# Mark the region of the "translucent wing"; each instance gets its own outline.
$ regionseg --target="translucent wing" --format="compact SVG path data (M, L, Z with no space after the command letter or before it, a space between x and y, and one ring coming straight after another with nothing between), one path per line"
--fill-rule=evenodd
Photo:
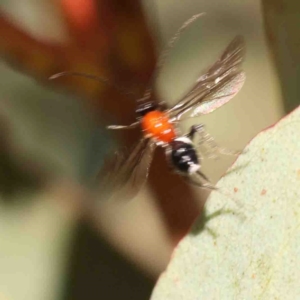
M129 151L121 151L116 153L106 161L98 177L100 182L99 191L100 200L108 200L114 198L124 200L128 200L132 198L137 194L144 184L148 176L149 169L153 156L155 145L151 140L143 138Z
M227 47L221 56L213 66L204 74L198 78L195 86L176 104L168 111L172 117L176 117L178 120L184 113L191 112L189 116L194 116L200 114L207 114L213 111L227 102L237 94L243 85L245 78L245 73L240 69L245 55L245 45L244 40L241 36L237 36Z

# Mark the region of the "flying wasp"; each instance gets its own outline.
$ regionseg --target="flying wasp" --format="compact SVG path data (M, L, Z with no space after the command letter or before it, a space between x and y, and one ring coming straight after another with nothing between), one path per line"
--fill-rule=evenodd
M127 125L110 125L108 129L117 130L141 128L143 136L129 151L119 151L105 161L103 171L99 174L101 197L107 199L116 196L129 199L136 195L146 181L154 152L157 146L164 147L167 160L171 169L192 184L201 188L216 189L201 171L202 153L198 151L201 146L206 146L209 156L215 156L219 154L236 155L240 153L220 147L206 131L203 124L193 125L186 134L181 134L177 124L185 119L208 114L225 104L239 92L245 82L245 74L241 68L245 53L245 42L241 36L236 36L229 44L215 63L210 67L206 73L199 76L190 91L173 106L168 108L162 103L156 102L152 96L153 83L146 91L143 97L137 100L136 121ZM166 59L166 58L183 31L203 14L198 14L186 21L179 29L169 42L166 48L162 53L156 67L153 78L156 78ZM62 72L51 77L52 79L65 75L75 75L98 79L103 82L108 81L100 77L74 72Z

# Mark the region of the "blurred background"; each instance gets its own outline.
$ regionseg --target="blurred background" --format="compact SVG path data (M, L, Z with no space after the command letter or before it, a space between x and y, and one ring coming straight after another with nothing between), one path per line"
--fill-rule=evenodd
M93 201L90 186L106 155L122 144L131 145L138 134L125 132L118 134L105 131L106 124L128 124L134 120L134 97L125 97L108 85L82 78L66 77L49 82L48 77L55 73L66 70L74 70L103 76L137 95L144 89L150 77L158 54L181 25L195 13L204 12L208 13L186 31L174 48L157 82L157 95L171 105L192 85L197 75L215 61L235 34L243 34L247 44L247 54L244 66L247 76L246 84L238 95L225 106L209 115L181 123L182 130L187 131L192 124L203 123L220 144L231 149L242 149L261 130L273 124L298 105L299 88L297 82L299 52L296 32L299 8L295 1L247 1L159 0L140 1L136 0L1 0L0 31L1 73L0 90L0 194L0 300L29 300L134 299L149 299L155 280L166 267L174 247L188 230L196 216L200 213L208 193L188 186L179 177L169 173L162 151L157 151L147 186L130 202L104 203L94 212L87 209ZM216 161L203 161L203 170L214 183L225 173L234 158L222 157Z

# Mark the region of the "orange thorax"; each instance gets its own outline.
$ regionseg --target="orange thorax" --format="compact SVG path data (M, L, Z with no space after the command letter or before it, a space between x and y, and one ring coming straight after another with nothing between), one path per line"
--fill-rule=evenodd
M165 113L158 111L152 111L148 113L142 118L141 125L145 135L150 136L160 141L167 143L171 142L175 137L175 131L173 126L168 117Z

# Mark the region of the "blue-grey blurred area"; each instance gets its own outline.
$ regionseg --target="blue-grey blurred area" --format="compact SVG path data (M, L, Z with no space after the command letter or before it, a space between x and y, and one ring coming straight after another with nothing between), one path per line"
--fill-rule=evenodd
M0 132L1 136L0 151L0 288L0 299L61 299L68 276L62 277L66 271L71 251L69 244L73 244L73 220L62 214L55 204L55 199L64 201L68 199L71 187L66 189L66 194L58 186L59 191L44 192L52 181L59 185L60 180L68 178L76 184L90 185L99 169L105 153L108 149L110 144L108 136L101 126L101 122L95 120L83 100L59 90L55 91L42 85L29 77L13 69L3 61L0 66L1 79L0 84L1 97L0 110ZM107 260L113 260L117 255L111 257L109 247L103 246L94 232L91 245L98 245L98 250L103 248L103 255L108 256ZM71 203L77 197L76 190L70 198ZM133 271L134 276L139 276L139 272ZM125 268L130 272L130 265Z
M105 120L114 116L100 115L95 117L86 101L73 94L41 84L3 62L0 66L0 181L1 199L14 204L9 206L0 201L0 300L36 300L129 299L148 299L154 280L165 268L173 248L163 222L161 213L150 190L146 187L137 198L125 205L124 203L109 205L99 213L103 227L101 233L115 249L111 249L86 222L77 223L76 214L61 212L60 200L79 198L83 201L89 201L88 196L82 192L81 187L90 185L103 160L116 143L103 126ZM233 1L215 0L211 1L195 0L152 0L143 1L147 17L160 51L182 23L196 13L203 12L208 13L185 32L174 48L158 81L157 87L162 99L171 105L191 86L198 74L207 68L218 56L235 35L240 34L246 38L247 54L244 67L247 77L245 85L241 91L230 103L210 115L187 121L180 126L184 133L193 124L204 123L207 129L221 145L234 149L241 149L260 131L283 117L283 104L277 75L267 48L259 0ZM0 0L1 8L33 35L57 41L63 40L66 36L59 15L49 0ZM203 171L215 182L221 177L234 159L225 157L217 161L203 161ZM57 182L59 187L48 186L49 182ZM126 261L118 253L122 253Z
M15 155L12 160L16 159L22 164L21 160L30 161L38 168L42 169L40 176L51 177L71 177L81 183L86 183L91 177L95 175L100 166L102 157L107 150L106 148L108 137L100 121L96 122L82 99L78 99L75 95L68 95L59 90L55 91L40 84L29 77L11 69L7 64L2 63L0 69L2 75L0 84L1 94L1 114L4 128L10 133L6 138ZM31 176L29 167L27 176Z

